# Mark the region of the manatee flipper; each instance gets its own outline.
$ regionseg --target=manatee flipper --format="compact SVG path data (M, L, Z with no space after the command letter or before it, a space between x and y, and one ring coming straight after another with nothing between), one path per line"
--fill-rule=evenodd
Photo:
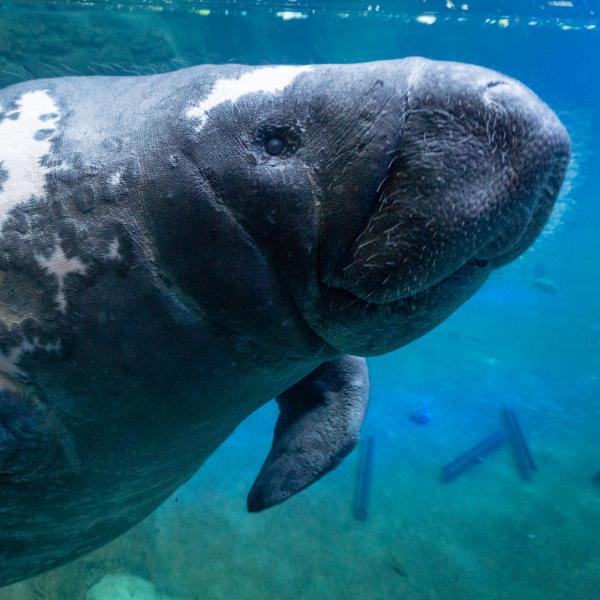
M306 377L277 398L280 409L280 414L275 429L272 447L248 496L248 511L257 512L282 502L311 484L338 465L353 448L358 440L368 401L369 391L368 371L365 359L347 355L324 363Z

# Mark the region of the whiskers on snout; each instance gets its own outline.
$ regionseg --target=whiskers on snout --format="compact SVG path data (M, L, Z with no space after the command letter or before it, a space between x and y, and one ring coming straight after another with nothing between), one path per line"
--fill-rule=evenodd
M570 156L569 136L553 112L524 86L515 82L493 78L474 93L460 89L453 98L447 93L412 94L410 107L404 119L398 145L376 190L373 210L366 224L331 278L330 285L352 293L366 302L387 303L415 296L467 267L480 270L500 267L523 253L538 236L549 217L563 180Z

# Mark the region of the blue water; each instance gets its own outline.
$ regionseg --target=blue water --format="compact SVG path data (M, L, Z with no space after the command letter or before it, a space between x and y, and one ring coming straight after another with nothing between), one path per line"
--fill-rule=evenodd
M107 599L261 599L266 598L458 600L594 600L600 596L600 487L592 478L600 469L600 170L596 138L600 138L600 8L595 1L581 2L360 2L307 3L157 2L4 3L0 9L0 84L48 75L158 72L206 62L277 63L351 62L417 55L480 64L509 74L533 88L559 115L571 133L574 157L554 217L544 234L524 256L495 275L476 296L430 335L395 353L370 360L372 401L364 432L376 439L369 517L362 523L351 516L357 453L332 474L278 508L256 515L245 514L245 496L269 447L277 409L267 405L249 419L190 482L144 523L97 553L30 581L0 591L0 600L92 600ZM502 404L511 403L520 415L539 468L531 482L521 481L508 449L502 449L450 485L438 482L439 467L499 427ZM425 404L432 420L422 427L409 420L412 409ZM102 579L107 587L89 592Z

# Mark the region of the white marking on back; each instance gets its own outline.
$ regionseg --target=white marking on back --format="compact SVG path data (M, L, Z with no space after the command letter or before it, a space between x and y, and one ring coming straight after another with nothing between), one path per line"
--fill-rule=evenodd
M29 200L32 196L41 197L45 194L45 176L50 170L41 164L40 160L51 152L50 134L38 140L34 137L39 130L55 130L59 117L59 109L45 89L24 93L16 102L17 109L6 114L4 119L0 123L0 166L6 173L6 179L0 192L0 225L4 222L10 210L20 203Z
M118 238L115 238L109 245L106 255L109 260L117 260L115 261L121 260L122 257L120 253L119 240Z
M66 276L73 273L86 274L86 267L78 257L67 258L60 244L58 244L51 255L47 258L43 256L36 256L36 261L49 273L57 277L58 290L56 300L59 310L64 313L67 305L64 287Z
M108 183L112 186L119 186L121 182L122 172L118 171L109 176L108 181Z
M235 102L243 96L255 93L272 94L282 91L295 80L296 76L313 69L309 66L277 66L275 67L262 67L246 73L236 79L217 79L207 97L199 103L189 107L186 114L189 118L198 119L196 130L201 131L208 119L208 113L214 108L226 102Z
M0 351L0 372L10 375L24 375L23 370L17 365L25 353L32 352L39 349L49 352L60 350L60 341L41 343L38 337L35 337L31 340L25 339L18 345L12 348L7 352Z

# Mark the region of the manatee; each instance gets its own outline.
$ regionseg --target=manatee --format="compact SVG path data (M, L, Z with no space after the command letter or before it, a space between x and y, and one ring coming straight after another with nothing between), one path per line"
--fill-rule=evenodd
M478 66L410 58L361 64L288 66L200 66L159 75L124 77L66 77L22 82L0 92L0 586L46 571L101 546L143 519L189 478L247 416L274 397L280 409L272 447L248 497L248 509L256 512L286 500L335 467L357 442L370 391L365 357L390 352L429 332L469 298L493 271L523 253L544 227L561 186L570 155L569 135L553 112L522 83Z

